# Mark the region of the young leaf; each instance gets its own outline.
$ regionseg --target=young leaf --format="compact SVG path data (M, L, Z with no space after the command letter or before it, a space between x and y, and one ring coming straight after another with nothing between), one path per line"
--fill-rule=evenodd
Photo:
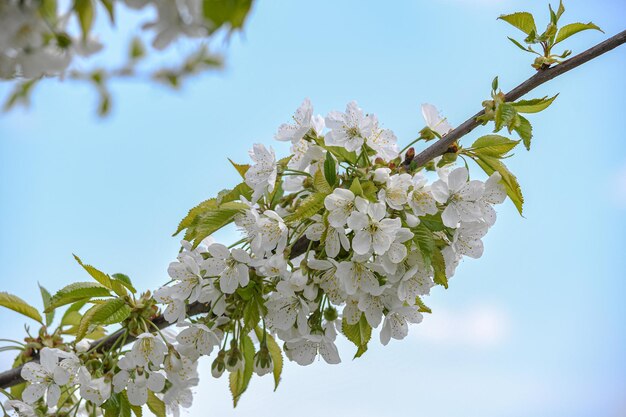
M517 102L511 104L517 112L522 113L536 113L541 111L545 109L551 105L553 101L557 98L559 94L556 94L555 96L548 98L547 96L542 98L537 99L525 100L520 100Z
M501 103L496 107L495 116L495 127L494 131L497 132L501 130L503 126L508 126L514 121L516 113L516 109L509 103Z
M358 178L355 178L352 182L349 189L356 195L354 196L363 196L363 190L361 186L361 184Z
M216 208L208 210L198 215L191 228L189 228L184 238L189 241L193 240L195 248L205 238L218 230L234 221L234 217L243 210L248 208L247 204L232 201L232 202L225 203Z
M537 32L537 31L533 15L527 12L518 12L512 14L506 15L502 15L498 18L505 21L510 24L519 29L528 35L532 32Z
M115 22L114 4L113 0L100 0L101 3L104 7L107 12L108 16L109 16L110 22L114 24Z
M362 314L358 322L353 325L348 324L345 318L342 322L342 331L346 338L352 342L357 346L357 351L355 354L354 358L357 358L367 351L368 343L371 338L371 333L372 329L367 320L364 314Z
M74 9L78 17L84 41L87 38L93 24L95 15L95 9L94 5L93 0L75 0Z
M325 194L329 194L332 192L332 188L325 177L321 170L317 170L313 177L313 184L315 189L319 192Z
M342 147L330 146L326 146L322 144L324 148L335 156L339 162L346 162L352 165L356 165L357 155L355 151L349 151Z
M244 369L231 373L229 377L229 382L231 393L233 397L233 406L236 407L239 400L247 388L253 372L253 363L255 351L253 343L249 336L246 335L242 337L242 351L244 359Z
M114 273L111 277L129 290L134 294L137 292L130 279L127 275L119 273Z
M99 304L98 307L91 317L92 323L97 324L109 325L121 322L127 318L131 314L131 309L123 299L117 298L107 300L104 304Z
M513 128L523 141L524 145L528 151L530 149L531 142L532 136L532 126L528 120L522 116L518 114L519 121L519 125Z
M428 267L431 263L433 254L435 250L435 243L433 233L421 222L416 228L412 229L414 235L413 239L417 245L425 263Z
M45 313L61 306L79 301L85 301L93 297L103 297L110 296L110 291L99 284L91 282L78 282L69 285L58 291L52 298L49 307L45 309Z
M0 292L0 306L1 306L19 313L36 321L42 324L44 323L40 314L35 307L32 306L22 299L14 295L10 294L6 292Z
M596 25L591 22L585 24L583 23L572 23L564 26L560 28L556 36L554 44L555 45L573 35L579 32L586 30L597 30L603 33L605 32Z
M448 287L448 282L446 272L445 260L439 248L435 248L432 259L432 264L434 272L434 280L435 284L441 285L447 289Z
M229 161L237 171L243 179L245 179L245 175L248 170L251 166L248 164L238 164L233 161L229 158Z
M172 236L176 236L181 231L190 227L198 215L210 209L217 207L217 199L213 198L204 201L193 208L189 210L188 214L181 221L176 231Z
M273 364L273 374L275 385L274 392L277 389L280 381L283 367L283 361L282 352L279 346L275 340L269 333L266 337L267 345Z
M157 417L166 417L166 409L165 405L162 400L157 397L152 391L148 391L148 396L147 405L150 411Z
M505 187L507 194L514 204L521 216L523 209L523 203L524 201L520 186L516 178L500 160L491 156L478 154L472 157L479 166L489 175L496 171L498 171L502 177L502 182Z
M218 195L216 199L218 205L232 201L241 200L241 197L245 197L246 199L250 200L253 193L253 189L244 182L242 182L232 189L226 189L221 191Z
M51 299L51 295L48 290L44 288L41 284L38 284L40 291L44 308L44 310L48 308ZM52 311L48 313L45 313L46 325L47 326L49 327L52 323L54 318L55 313L56 312Z
M100 306L101 305L95 305L88 309L82 317L77 329L76 330L76 341L82 340L88 332L90 327L92 323L92 319L95 314Z
M288 222L298 221L303 219L307 219L311 217L324 207L324 201L327 194L323 193L314 193L305 198L295 212L284 218Z
M334 159L331 153L327 151L326 158L324 164L324 176L328 183L331 187L335 185L337 179L336 164Z
M519 144L519 141L515 141L499 135L495 135L486 135L479 138L472 144L470 149L475 152L498 157L501 157L505 155Z
M417 296L415 302L415 306L416 304L419 308L419 310L417 311L424 313L432 313L432 311L423 301L419 296Z
M516 40L510 37L507 37L511 42L519 48L526 52L531 52L531 50L526 47L525 47L520 43Z
M89 274L93 278L99 283L103 286L114 291L118 295L121 297L128 295L124 285L116 280L112 280L108 275L101 271L90 265L83 264L80 258L74 254L75 259Z

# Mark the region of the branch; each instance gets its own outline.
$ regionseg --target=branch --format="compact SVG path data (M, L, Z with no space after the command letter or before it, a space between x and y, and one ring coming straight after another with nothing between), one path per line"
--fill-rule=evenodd
M625 30L597 45L553 67L544 70L540 70L534 75L516 87L505 95L505 101L510 102L515 101L532 90L548 81L585 63L617 47L626 42L626 30ZM484 114L484 110L482 110L421 152L412 160L417 162L417 166L422 166L436 157L443 155L453 143L467 134L481 124L477 120L478 117Z
M506 94L506 101L514 101L544 83L609 51L626 42L626 30L558 65L539 72ZM470 132L480 124L475 120L485 112L481 111L466 121L420 153L414 158L419 167L436 157L445 153L451 144ZM19 384L24 381L20 375L22 366L0 373L0 388L5 389ZM123 330L118 330L110 335L93 342L91 348L101 352L110 348L123 334ZM187 307L187 316L193 316L209 312L209 305L196 302ZM291 258L295 258L305 252L309 242L304 236L292 246ZM165 320L163 316L159 315L151 321L160 329L167 328L171 324ZM127 336L126 344L132 343L136 338Z

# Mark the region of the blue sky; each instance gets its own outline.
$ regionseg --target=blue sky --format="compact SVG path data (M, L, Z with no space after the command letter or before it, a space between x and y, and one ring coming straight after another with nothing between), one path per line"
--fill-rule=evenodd
M230 45L226 70L194 80L178 93L153 85L125 82L112 86L115 100L112 117L101 121L94 116L95 98L89 88L69 83L46 82L35 94L32 108L0 115L0 287L38 304L37 281L54 291L71 281L88 279L71 258L72 252L109 273L126 272L141 289L154 289L166 280L167 265L176 255L179 240L170 236L187 209L238 181L226 158L244 161L253 142L271 144L284 156L288 147L271 141L277 126L286 121L304 97L310 97L319 113L342 108L352 99L374 114L406 144L424 126L418 109L421 102L435 103L455 125L476 112L488 94L492 78L497 74L505 91L532 75L531 58L515 48L505 36L519 36L515 29L496 19L499 14L528 9L546 17L547 2L443 0L424 2L299 2L259 0L243 36L237 36ZM374 342L362 359L351 361L352 347L341 341L342 365L332 367L322 362L303 368L288 363L280 389L273 394L270 378L255 379L236 410L232 410L226 380L212 380L208 363L201 364L202 380L191 415L248 416L261 414L371 416L422 414L428 416L624 416L626 384L625 267L626 153L622 151L626 50L622 47L537 89L531 96L561 93L549 111L532 117L535 135L531 153L521 150L507 163L518 176L526 196L525 219L518 216L509 201L500 207L498 222L485 239L486 253L480 261L464 261L447 290L435 289L428 301L435 313L413 328L407 340L384 347ZM624 29L625 3L617 0L567 1L564 22L592 20L607 32L586 32L564 45L577 53ZM7 311L1 313L0 337L18 337L23 331L21 318ZM9 357L0 355L0 366L9 364ZM464 144L479 136L478 131L466 138ZM0 94L9 90L0 83ZM226 231L220 238L233 239Z

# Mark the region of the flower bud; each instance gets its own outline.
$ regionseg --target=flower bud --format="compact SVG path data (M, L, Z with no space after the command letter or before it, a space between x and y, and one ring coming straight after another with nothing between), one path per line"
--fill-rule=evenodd
M408 213L406 215L406 222L409 227L412 228L416 227L420 222L420 221L418 217Z
M243 356L241 352L238 347L234 347L229 350L226 359L226 368L230 373L235 372L239 370L243 370L244 364Z
M338 313L336 309L334 307L330 306L324 310L324 319L327 321L333 321L337 319L338 317Z
M262 345L259 351L255 355L253 361L254 366L253 369L257 375L262 376L273 371L273 362L270 354L268 349L266 345Z
M383 167L385 168L378 168L374 170L373 177L373 181L379 183L386 183L389 178L391 170L389 168Z
M226 367L225 368L225 363L224 356L225 358L225 353L222 349L218 354L216 358L213 362L211 368L211 373L214 378L220 378L221 376L224 372Z

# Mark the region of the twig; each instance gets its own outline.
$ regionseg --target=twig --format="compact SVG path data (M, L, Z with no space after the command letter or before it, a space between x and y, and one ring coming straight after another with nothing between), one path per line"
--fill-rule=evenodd
M626 30L554 67L542 70L506 94L506 101L514 101L540 85L609 51L626 42ZM443 154L453 142L466 135L480 124L475 119L485 112L481 111L466 121L420 153L414 159L419 167L434 158ZM20 375L22 366L0 373L0 388L8 388L19 384L24 381ZM103 351L111 347L123 334L122 329L117 332L93 342L91 346L96 347L98 351ZM290 257L294 258L306 252L309 241L303 236L292 247ZM187 306L187 315L193 316L209 312L209 305L196 302ZM160 329L171 326L160 314L151 321ZM124 344L132 343L136 338L128 337Z

